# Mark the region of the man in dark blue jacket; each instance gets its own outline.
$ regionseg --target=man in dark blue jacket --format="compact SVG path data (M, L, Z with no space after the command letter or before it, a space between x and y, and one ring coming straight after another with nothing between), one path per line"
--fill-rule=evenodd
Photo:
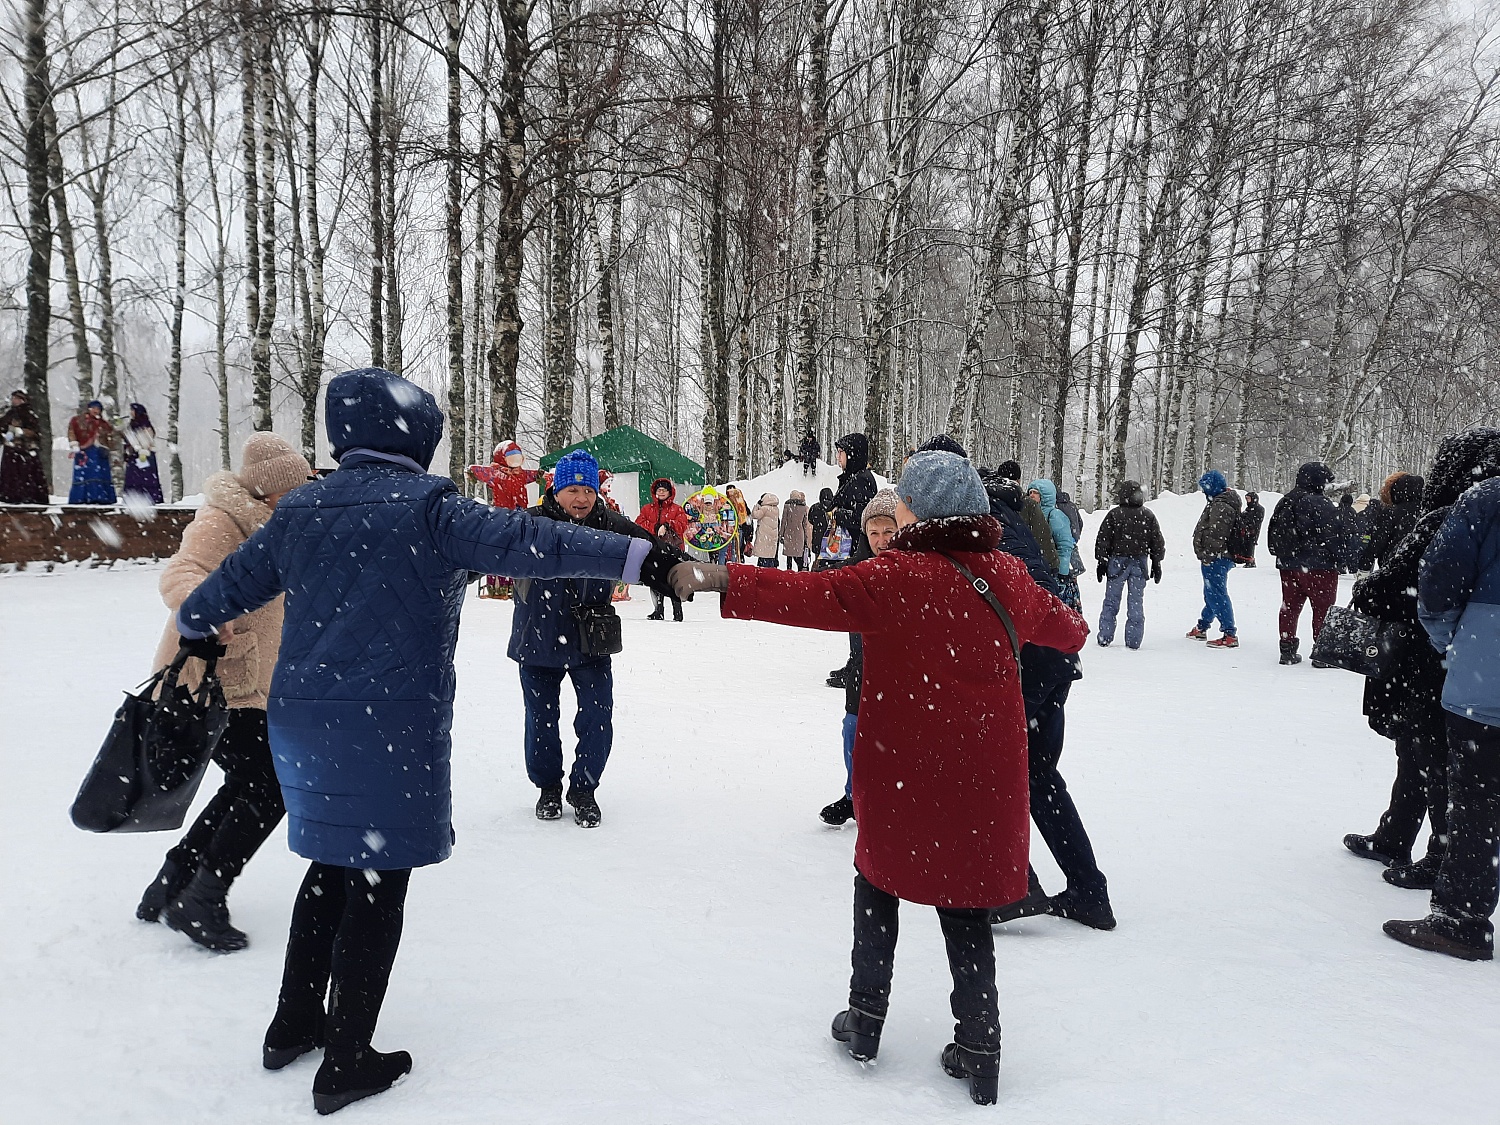
M1046 912L1106 931L1116 926L1109 899L1106 878L1098 868L1091 842L1058 766L1065 738L1065 707L1073 682L1083 677L1077 656L1029 643L1021 648L1021 685L1028 727L1028 775L1032 818L1068 883L1065 891L1048 899L1033 871L1029 871L1030 889L1025 899L992 912L992 921L999 922ZM1035 582L1054 595L1060 595L1060 582L1020 513L1025 499L1020 483L988 472L981 474L991 501L991 514L1002 524L1001 550L1021 560Z
M1418 589L1419 618L1435 647L1446 656L1447 672L1441 696L1448 729L1448 846L1433 889L1429 916L1417 921L1389 920L1383 929L1390 936L1412 946L1470 960L1492 960L1494 939L1492 919L1500 894L1496 873L1500 858L1500 478L1500 441L1493 442L1473 476L1479 482L1458 498L1421 559Z
M560 730L560 699L562 679L570 677L577 700L574 730L578 740L566 797L579 827L597 827L602 817L595 794L612 747L613 680L611 654L587 651L580 615L616 616L611 604L614 583L602 579L538 578L516 581L509 657L517 662L525 707L525 753L528 776L540 791L536 807L537 819L553 820L561 818L563 758ZM623 515L609 509L599 495L600 471L595 458L584 450L564 454L554 468L553 483L530 513L534 516L652 541L650 534Z
M573 576L642 581L664 590L666 569L680 557L644 541L539 519L465 499L451 480L426 474L444 426L433 396L387 371L368 368L334 377L326 391L326 428L338 471L286 494L274 515L182 604L177 622L186 644L210 647L214 629L285 592L285 625L268 704L269 739L288 814L289 846L312 862L294 907L278 1008L263 1045L263 1065L276 1070L319 1045L327 1050L312 1087L320 1114L384 1090L412 1067L409 1054L374 1052L371 1042L400 935L410 869L444 860L451 851L450 733L455 687L453 656L468 572L547 578Z

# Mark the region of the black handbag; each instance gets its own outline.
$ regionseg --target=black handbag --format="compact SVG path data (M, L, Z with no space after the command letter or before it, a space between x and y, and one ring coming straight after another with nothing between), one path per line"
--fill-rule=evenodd
M572 612L580 633L580 650L585 657L596 658L617 654L623 650L622 621L611 605L586 604L575 607Z
M221 684L216 674L216 659L209 659L196 696L178 679L188 657L181 651L171 664L154 675L137 693L128 693L69 811L75 826L91 832L142 832L180 829L229 716Z
M1391 679L1410 652L1411 646L1427 643L1418 626L1403 622L1389 622L1364 615L1349 607L1330 607L1313 645L1311 659L1312 663L1345 669L1370 678Z

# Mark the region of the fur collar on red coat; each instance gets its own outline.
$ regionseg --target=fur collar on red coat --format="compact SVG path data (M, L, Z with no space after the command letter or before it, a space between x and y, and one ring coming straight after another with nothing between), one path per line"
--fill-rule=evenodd
M969 552L992 551L999 546L1002 534L999 522L988 514L979 516L956 516L923 521L910 525L899 532L892 543L892 549L915 552Z

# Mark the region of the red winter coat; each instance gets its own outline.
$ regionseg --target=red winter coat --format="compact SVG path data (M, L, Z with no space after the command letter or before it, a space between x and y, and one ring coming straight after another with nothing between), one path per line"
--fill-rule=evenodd
M1026 895L1029 836L1026 722L1017 665L1003 626L992 609L938 550L948 551L988 582L1013 619L1019 639L1072 653L1080 650L1089 632L1085 620L1035 583L1017 558L996 552L1001 528L991 516L923 522L902 531L889 551L854 566L808 573L732 566L722 615L863 635L864 662L851 788L858 825L855 864L869 881L886 892L916 903L959 908L993 907L1018 900Z
M676 490L670 481L664 479L653 482L651 492L654 498L657 488L664 485L669 489L669 497L665 503L653 500L640 510L636 523L655 537L659 527L666 526L675 534L675 540L670 536L665 537L671 546L681 549L690 520L684 508L675 502Z

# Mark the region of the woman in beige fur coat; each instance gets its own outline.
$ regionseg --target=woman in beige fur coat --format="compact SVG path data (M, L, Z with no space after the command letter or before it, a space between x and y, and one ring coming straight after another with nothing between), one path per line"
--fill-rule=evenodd
M222 786L167 859L136 910L140 919L153 922L164 916L167 924L209 949L227 953L247 946L246 934L231 926L226 901L229 886L282 818L284 808L267 736L267 697L281 639L283 603L280 597L218 631L227 650L217 664L231 718L213 756L225 775ZM239 472L217 471L203 483L204 502L184 533L180 548L164 569L158 586L170 614L156 655L155 668L165 667L177 654L180 636L174 623L176 611L191 592L268 519L282 495L308 480L310 468L304 457L277 435L261 432L246 441ZM196 689L205 664L194 657L187 662L182 679Z

